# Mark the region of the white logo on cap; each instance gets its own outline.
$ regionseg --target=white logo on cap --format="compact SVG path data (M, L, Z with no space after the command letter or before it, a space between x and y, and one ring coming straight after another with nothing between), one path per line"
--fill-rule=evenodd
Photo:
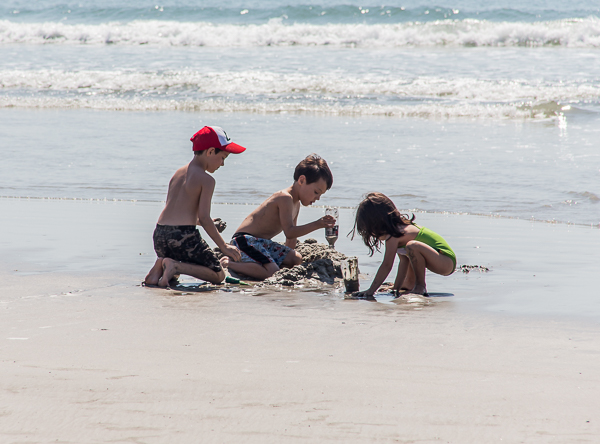
M220 127L214 126L212 128L218 136L221 146L225 146L231 143L231 140L227 135L224 130Z

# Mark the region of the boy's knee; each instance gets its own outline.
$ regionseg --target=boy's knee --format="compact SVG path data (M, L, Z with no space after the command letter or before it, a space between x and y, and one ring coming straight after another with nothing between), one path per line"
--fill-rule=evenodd
M302 264L303 260L302 256L297 252L296 251L292 251L293 255L292 254L291 261L293 266Z
M225 272L222 270L218 272L215 272L215 280L211 283L215 284L219 284L222 283L225 278Z
M302 256L296 251L292 249L287 255L284 260L282 264L291 268L291 267L302 264L303 260Z
M279 271L280 268L275 263L271 262L269 263L264 265L264 268L266 269L268 276L266 277L270 277L278 271Z

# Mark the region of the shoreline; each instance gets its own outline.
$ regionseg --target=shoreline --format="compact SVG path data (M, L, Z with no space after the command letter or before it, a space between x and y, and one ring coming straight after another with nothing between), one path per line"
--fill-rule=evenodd
M401 212L436 215L445 216L445 215L458 216L469 216L510 220L516 220L537 223L553 224L600 229L600 222L596 225L592 223L591 224L551 219L537 219L534 217L526 218L515 216L510 216L497 213L477 213L427 210L416 208L412 209L401 209ZM165 200L136 199L100 198L55 197L18 196L0 195L0 200L6 199L8 200L69 201L87 203L96 203L159 204L164 206ZM220 202L216 201L211 205L224 206L250 206L257 207L260 203ZM335 205L341 210L354 210L357 206L345 206ZM320 204L322 205L311 205L311 209L324 209L331 205Z
M455 273L447 278L427 273L428 291L435 293L453 294L446 299L459 311L488 312L556 318L579 318L600 321L600 305L593 296L596 286L593 252L600 248L600 238L596 229L570 225L538 223L516 219L446 214L418 213L416 221L443 235L457 253L457 265L475 265L488 268L489 272ZM96 202L65 200L0 199L0 221L5 229L0 238L5 269L20 277L59 272L76 275L83 273L92 276L108 276L115 274L123 277L128 285L138 285L154 262L151 235L162 207L161 203L125 202ZM380 264L382 254L369 257L362 241L344 236L354 223L352 210L340 209L340 237L335 247L346 256L358 256L361 275L361 288L366 288ZM244 205L224 205L214 204L211 217L220 217L228 223L223 238L228 239L242 220L252 210ZM300 212L299 223L306 223L321 216L324 209L307 207ZM316 232L305 237L325 243L324 233ZM393 270L386 280L391 282L395 275ZM182 282L194 282L185 278ZM282 241L281 235L274 240Z

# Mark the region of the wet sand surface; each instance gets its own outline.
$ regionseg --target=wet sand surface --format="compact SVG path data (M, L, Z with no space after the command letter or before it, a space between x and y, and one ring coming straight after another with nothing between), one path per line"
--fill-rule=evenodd
M428 303L394 303L389 295L380 296L377 302L345 300L341 289L281 289L229 287L223 290L202 293L144 288L139 285L154 260L150 238L161 204L116 202L104 203L0 199L2 291L0 301L0 333L2 394L0 398L0 436L5 443L87 442L187 443L196 442L410 442L437 443L528 442L551 443L595 442L600 433L600 323L595 255L600 243L598 229L461 215L417 214L417 221L443 234L457 252L459 263L489 267L489 272L456 273L446 278L428 275L428 290L439 295ZM363 287L367 286L382 257L367 258L364 245L341 236L335 247L346 255L358 255ZM252 207L214 205L212 214L227 221L229 236ZM346 209L340 216L340 235L351 228L352 212ZM313 219L323 211L303 208L300 218Z

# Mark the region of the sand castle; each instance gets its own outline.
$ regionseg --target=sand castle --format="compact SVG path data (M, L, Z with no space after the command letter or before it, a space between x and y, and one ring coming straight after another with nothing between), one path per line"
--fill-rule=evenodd
M343 280L342 272L341 268L343 259L347 261L348 257L342 253L329 247L328 245L320 243L315 239L310 238L302 242L298 242L296 249L302 256L304 261L301 265L297 265L292 268L285 268L280 270L273 275L262 282L256 284L259 286L276 286L299 287L307 286L314 287L325 285L332 285L341 284ZM235 277L244 278L244 276L238 275L231 271L229 272Z

